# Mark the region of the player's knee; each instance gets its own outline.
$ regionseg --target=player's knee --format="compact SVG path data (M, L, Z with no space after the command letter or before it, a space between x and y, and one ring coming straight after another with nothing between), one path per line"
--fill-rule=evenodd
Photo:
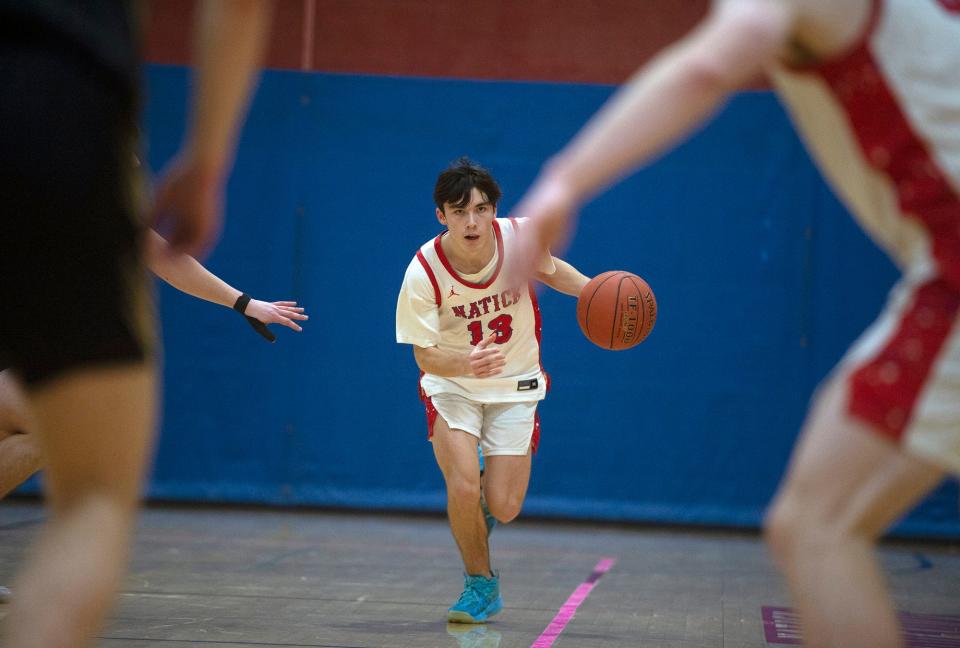
M479 477L475 478L458 475L447 476L446 482L448 498L455 501L462 502L474 502L479 501L481 491Z
M848 519L842 507L832 506L828 499L817 497L814 493L800 494L788 491L777 496L764 521L764 534L766 543L774 560L781 568L804 556L815 554L819 555L833 547L850 542L869 541L860 529L847 523Z
M777 496L766 517L764 525L765 540L774 562L784 570L811 551L830 544L829 536L833 533L829 518L821 506L811 497L789 489Z
M763 524L764 540L774 562L782 569L789 563L794 547L796 524L798 519L796 511L791 511L791 503L784 497L778 497L767 512Z
M520 502L515 505L510 505L509 507L501 509L497 511L490 511L501 524L506 524L514 520L519 514L522 508L522 502Z
M811 493L804 493L788 485L775 499L767 514L764 524L764 535L767 546L775 563L782 569L787 568L811 550L818 551L817 548L829 544L829 537L832 532L829 516Z
M522 509L523 501L523 497L511 494L505 497L495 498L487 503L492 515L501 523L505 524L511 522L518 516Z

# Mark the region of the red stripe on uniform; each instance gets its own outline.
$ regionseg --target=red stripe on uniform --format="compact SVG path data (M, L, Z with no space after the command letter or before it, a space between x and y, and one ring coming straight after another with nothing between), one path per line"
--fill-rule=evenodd
M941 5L949 12L955 14L960 14L960 0L938 0Z
M530 446L530 453L536 453L539 445L541 425L540 423L539 410L535 414L534 428L531 439Z
M950 332L960 303L960 197L928 147L927 143L914 129L873 54L870 37L883 10L879 0L875 0L863 40L847 54L815 68L846 112L861 151L870 166L889 179L894 189L900 213L924 227L930 239L932 255L937 262L939 277L919 287L914 294L914 301L901 316L898 329L871 361L849 376L851 414L871 424L882 434L894 440L901 439L942 347Z
M438 411L433 404L431 398L427 396L422 385L422 380L425 375L425 372L421 370L418 385L420 399L424 403L427 421L427 438L431 440L433 433L434 425L438 416Z
M534 316L535 332L535 336L538 348L538 363L545 382L545 387L546 391L550 391L550 376L545 370L542 363L542 348L541 344L542 336L542 318L533 284L531 282L528 286L528 292ZM535 414L534 426L530 446L530 453L536 453L539 445L541 430L541 424L538 410ZM511 218L514 227L519 228L514 218Z
M441 294L437 280L433 272L421 251L417 251L417 257L424 269L433 287L435 295L435 301L438 307L441 305Z
M541 345L542 333L542 318L533 284L528 284L528 292L533 310L535 325L535 333L538 349L538 362L546 383L546 390L549 391L550 387L550 378L548 373L544 370L542 362L542 349Z
M438 411L433 404L431 398L427 397L424 394L423 399L425 408L427 421L427 438L432 439L434 427L436 421L439 415Z
M890 87L867 41L840 59L826 62L816 69L845 109L861 149L870 166L888 177L894 185L900 211L924 226L930 236L933 255L943 276L960 289L960 197L928 148L927 142L916 133Z
M422 380L425 374L421 369L418 383L418 387L420 398L424 402L426 410L428 431L428 439L432 437L434 424L438 414L430 399L426 394L422 386ZM418 250L417 257L429 278L434 290L436 303L439 308L441 302L441 293L435 275L429 265L421 251Z
M870 362L856 370L849 378L850 398L849 407L851 414L873 425L879 432L895 441L900 441L912 415L920 394L951 331L960 306L960 293L944 279L937 279L920 286L915 293L913 302L902 316L896 333Z

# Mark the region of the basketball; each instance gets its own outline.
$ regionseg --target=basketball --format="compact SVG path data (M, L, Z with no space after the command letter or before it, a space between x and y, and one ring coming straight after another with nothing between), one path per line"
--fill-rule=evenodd
M633 347L643 341L653 329L657 315L657 303L651 287L640 276L624 271L607 271L593 278L581 291L577 304L577 317L580 328L589 340L600 347L611 350L621 350Z

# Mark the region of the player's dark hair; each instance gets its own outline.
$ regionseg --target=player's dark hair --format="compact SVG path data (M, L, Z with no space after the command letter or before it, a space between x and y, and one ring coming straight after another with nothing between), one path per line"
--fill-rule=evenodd
M453 162L450 166L439 174L435 187L433 196L436 205L442 212L445 202L457 207L463 207L470 202L471 193L473 188L477 188L495 208L503 193L498 184L489 171L466 157L461 157Z

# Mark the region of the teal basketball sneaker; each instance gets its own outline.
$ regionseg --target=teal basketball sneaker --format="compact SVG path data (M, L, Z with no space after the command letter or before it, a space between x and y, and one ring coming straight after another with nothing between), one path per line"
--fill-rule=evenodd
M465 575L464 582L464 590L457 602L448 611L448 621L454 623L483 623L490 617L498 613L503 606L499 588L499 574L496 572L490 577Z

